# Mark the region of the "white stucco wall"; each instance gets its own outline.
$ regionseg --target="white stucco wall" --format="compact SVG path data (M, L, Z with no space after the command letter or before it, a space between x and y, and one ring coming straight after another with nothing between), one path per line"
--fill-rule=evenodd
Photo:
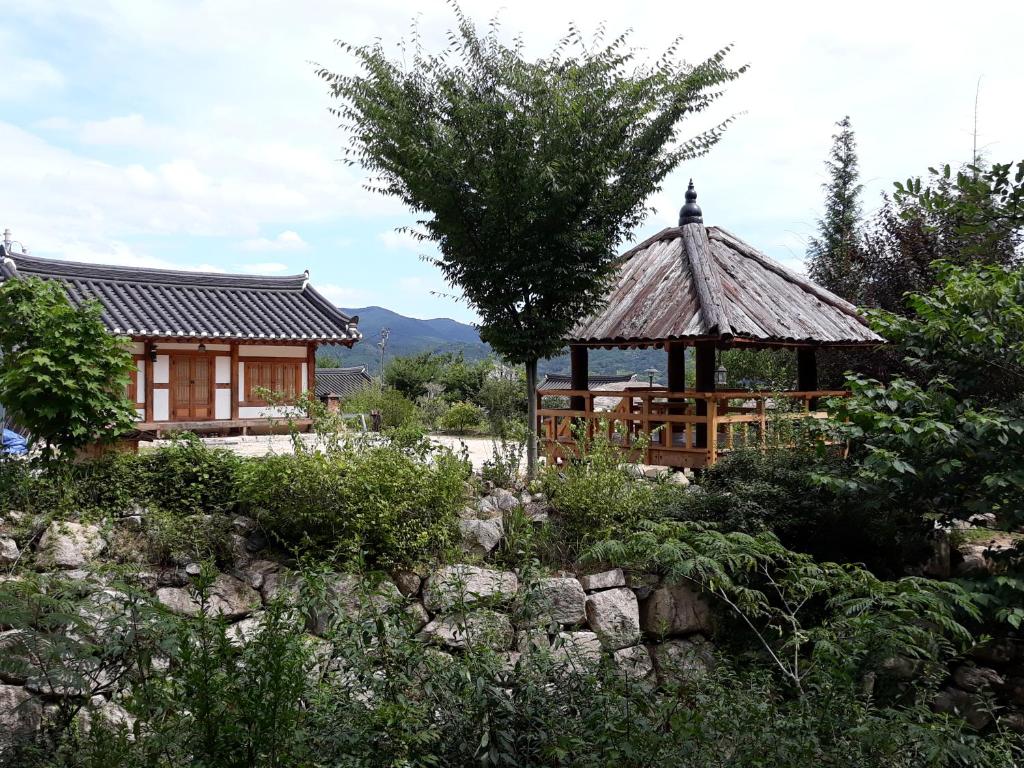
M155 389L153 392L153 417L155 421L165 421L169 420L169 390L165 389Z
M215 392L215 404L214 415L215 419L229 419L231 415L231 389L217 389Z
M153 365L153 380L154 384L165 384L169 383L169 356L165 354L158 354Z
M286 357L305 358L307 354L307 346L269 345L239 345L239 357Z
M137 380L135 399L136 403L144 403L145 401L146 384L145 379L145 360L136 360Z

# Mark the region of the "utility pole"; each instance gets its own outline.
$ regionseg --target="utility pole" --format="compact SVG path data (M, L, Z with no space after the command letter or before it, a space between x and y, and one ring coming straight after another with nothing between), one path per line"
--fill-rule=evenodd
M384 371L385 353L388 341L391 333L389 328L385 327L381 329L380 335L380 339L377 345L380 351L380 368L379 372L380 378L380 386L383 391L384 385Z

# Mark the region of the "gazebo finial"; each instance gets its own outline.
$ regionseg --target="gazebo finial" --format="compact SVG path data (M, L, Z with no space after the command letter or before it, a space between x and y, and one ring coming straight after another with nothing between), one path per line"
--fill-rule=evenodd
M679 217L679 226L696 223L702 224L703 222L701 207L696 202L697 196L692 178L691 177L685 196L686 202L680 210Z

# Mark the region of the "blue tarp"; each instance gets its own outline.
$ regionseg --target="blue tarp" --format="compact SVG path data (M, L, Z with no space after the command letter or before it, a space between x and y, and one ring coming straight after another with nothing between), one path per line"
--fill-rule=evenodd
M27 453L27 443L26 439L17 433L7 429L2 430L2 440L0 440L0 452L11 455L23 455Z

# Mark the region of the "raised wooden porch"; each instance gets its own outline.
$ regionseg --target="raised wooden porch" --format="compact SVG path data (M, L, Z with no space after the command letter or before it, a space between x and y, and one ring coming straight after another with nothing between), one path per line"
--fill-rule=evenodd
M671 391L663 387L624 388L617 390L537 390L538 432L548 463L559 463L578 454L578 436L589 440L602 433L622 450L626 460L683 468L695 468L713 465L721 455L737 449L750 447L763 448L787 443L785 424L810 419L825 419L829 414L818 406L823 399L849 395L845 390L816 390L773 392L726 390L699 392L689 390ZM546 407L545 398L570 398L570 408ZM612 406L599 409L594 403L599 398Z

